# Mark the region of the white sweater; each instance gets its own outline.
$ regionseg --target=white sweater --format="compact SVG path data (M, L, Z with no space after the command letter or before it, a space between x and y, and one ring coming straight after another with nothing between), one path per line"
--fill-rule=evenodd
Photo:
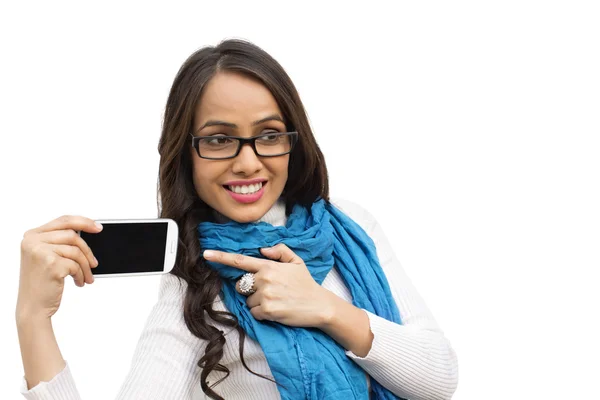
M382 230L371 214L354 203L338 200L333 202L363 228L375 242L379 259L400 312L402 325L391 322L367 312L374 339L369 353L364 359L347 351L348 356L364 369L366 378L371 377L398 396L409 399L451 399L457 385L458 371L456 355L422 299L405 274ZM197 363L204 352L205 342L191 334L184 323L183 306L186 284L179 285L177 277L167 273L162 279L159 292L159 299L150 314L135 351L130 370L116 399L121 400L151 400L208 399L200 387L200 372ZM260 400L280 398L276 384L251 374L242 366L238 352L239 336L236 331L212 322L227 334L222 362L230 371L230 376L213 389L225 399L253 399ZM21 393L29 400L72 400L81 399L68 365L49 382L42 382L28 391L24 378L21 383ZM267 362L259 344L246 336L244 358L251 370L263 375L272 376ZM321 285L346 301L351 302L351 295L337 270L333 268ZM279 201L261 220L276 225L284 225L286 221L284 204ZM208 378L209 383L215 382L225 374L213 371ZM214 308L218 310L226 310L219 297Z

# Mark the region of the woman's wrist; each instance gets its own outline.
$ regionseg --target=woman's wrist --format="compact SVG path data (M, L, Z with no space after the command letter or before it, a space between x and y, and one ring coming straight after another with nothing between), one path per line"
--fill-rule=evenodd
M332 292L326 289L319 285L323 293L323 295L318 303L318 323L313 327L323 330L331 326L335 316L336 310L338 306L337 301L340 298Z
M373 335L370 328L370 321L368 316L365 311L345 301L333 293L328 291L328 300L323 308L322 319L322 324L317 327L330 336L346 349L360 357L365 357L369 352L371 348L373 340Z
M21 302L18 302L15 311L15 319L18 329L25 328L32 325L37 326L51 325L51 317L48 316L47 313L41 312L35 307L22 304Z

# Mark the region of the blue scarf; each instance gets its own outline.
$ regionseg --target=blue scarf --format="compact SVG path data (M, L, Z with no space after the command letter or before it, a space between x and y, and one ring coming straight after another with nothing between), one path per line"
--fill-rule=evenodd
M243 224L233 221L222 224L207 222L200 223L198 229L201 249L212 249L264 258L258 249L284 243L303 260L317 283L321 284L335 264L351 293L354 305L396 323L401 323L399 312L378 259L373 241L359 225L331 204L321 199L315 202L309 210L299 205L295 205L285 227L273 226L264 222ZM235 268L216 263L209 262L210 267L218 271L223 280L223 299L229 311L235 315L244 331L261 345L272 373L277 383L281 398L285 400L309 399L314 400L368 399L369 395L364 371L345 354L345 349L319 329L290 327L275 322L255 320L246 304L246 297L236 292L235 283L245 272ZM372 389L377 400L398 398L371 378Z

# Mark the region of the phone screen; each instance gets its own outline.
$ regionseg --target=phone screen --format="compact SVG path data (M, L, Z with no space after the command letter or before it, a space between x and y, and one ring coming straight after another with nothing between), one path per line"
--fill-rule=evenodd
M110 223L102 222L103 230L98 233L91 233L81 232L81 237L89 246L98 261L98 267L92 269L93 275L145 272L161 272L164 268L167 238L168 222L122 223Z

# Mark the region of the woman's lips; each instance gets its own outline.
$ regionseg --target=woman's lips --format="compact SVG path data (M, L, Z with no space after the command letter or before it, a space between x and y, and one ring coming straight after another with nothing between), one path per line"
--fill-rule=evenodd
M234 200L240 203L244 203L244 204L256 202L263 196L265 187L267 183L266 180L260 189L256 193L246 194L236 193L232 191L226 186L224 186L225 189Z

